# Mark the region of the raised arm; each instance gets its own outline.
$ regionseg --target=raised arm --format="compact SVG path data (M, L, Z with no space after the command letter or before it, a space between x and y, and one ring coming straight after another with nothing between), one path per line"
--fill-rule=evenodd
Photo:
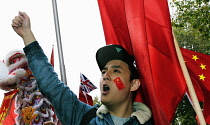
M15 17L12 21L12 27L17 34L22 37L23 40L25 45L26 46L31 43L37 40L35 38L32 31L31 30L30 18L29 17L25 12L20 12L19 10L19 14L20 15L16 16Z
M60 81L57 74L52 66L49 62L47 56L45 55L43 50L36 39L35 38L31 29L30 20L30 19L27 14L23 12L19 12L19 15L15 17L12 21L12 26L14 30L18 35L22 37L26 47L23 48L24 51L27 58L28 64L36 79L39 90L46 96L54 107L56 112L56 114L61 122L65 125L75 125L79 124L81 120L83 115L93 107L90 106L83 103L78 100L77 95L76 95L71 91L69 87L65 85L62 81Z

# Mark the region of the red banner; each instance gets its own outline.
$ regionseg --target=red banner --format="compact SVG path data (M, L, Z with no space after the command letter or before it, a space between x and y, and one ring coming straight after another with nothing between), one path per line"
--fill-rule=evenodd
M15 107L14 103L15 105L14 101L15 103L15 97L14 99L16 92L17 94L18 90L15 90L11 91L7 93L4 94L4 98L2 102L2 104L0 110L0 124L3 124L3 122L5 123L6 120L8 122L9 120L9 124L4 124L6 125L14 125L15 123L15 117L11 119L12 118L8 118L8 121L6 117L9 117L7 116L11 117L10 114L10 112L13 112L14 114L14 105Z
M169 125L171 120L172 120L178 105L182 99L186 90L186 85L184 77L177 57L173 39L171 23L169 11L168 4L167 0L98 0L101 17L106 40L106 44L117 44L122 46L127 49L130 54L134 55L136 61L136 65L140 74L141 85L142 89L140 92L142 92L143 101L152 109L155 124L160 125Z

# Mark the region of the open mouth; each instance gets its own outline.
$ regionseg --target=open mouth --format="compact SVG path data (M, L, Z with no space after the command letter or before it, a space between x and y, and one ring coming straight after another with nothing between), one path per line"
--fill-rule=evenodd
M18 66L10 71L9 74L16 70L20 68L22 68L26 70L30 69L28 68L28 64L26 63L21 64L23 65Z
M6 86L12 89L15 89L17 85L16 83L15 83L11 85L8 85Z
M103 85L103 94L107 94L109 92L110 88L108 85Z

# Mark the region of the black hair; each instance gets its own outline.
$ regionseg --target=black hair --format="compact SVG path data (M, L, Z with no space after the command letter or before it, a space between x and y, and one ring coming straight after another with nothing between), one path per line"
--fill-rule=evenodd
M133 65L127 65L129 66L130 74L130 81L134 80L135 79L139 79L139 74L135 66ZM137 88L137 90L132 92L133 96L132 94L132 99L134 102L136 95L136 94L138 90Z
M130 75L130 81L132 81L134 79L139 79L139 75L137 69L133 66L135 65L129 65Z

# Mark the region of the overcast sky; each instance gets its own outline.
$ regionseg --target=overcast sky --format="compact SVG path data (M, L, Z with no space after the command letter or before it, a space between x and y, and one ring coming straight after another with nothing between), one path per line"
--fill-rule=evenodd
M89 93L94 97L100 95L99 90L100 71L97 66L95 58L95 54L98 48L105 45L105 41L102 26L97 0L57 0L57 4L59 17L60 29L63 51L65 68L66 70L67 84L77 95L79 91L80 79L80 72L87 76L91 82L99 88ZM52 4L52 0L2 0L0 7L0 35L1 43L0 50L0 60L4 60L5 57L8 52L15 49L22 49L24 45L21 38L14 32L11 26L12 20L17 14L18 16L18 11L22 11L27 13L30 16L32 28L36 38L39 42L44 50L46 55L50 58L52 47L54 44L55 52L55 69L59 76L60 74L57 48L57 44L55 31L53 11ZM0 90L0 105L3 98L5 91Z
M58 0L57 3L59 18L61 37L64 59L65 68L66 70L67 84L77 95L79 91L80 79L80 72L87 76L92 83L98 87L100 78L100 72L97 66L95 58L95 54L98 48L105 45L105 43L103 31L97 1L95 0ZM11 27L11 23L13 18L18 14L18 11L22 11L27 13L30 16L31 20L32 29L34 33L36 38L39 42L44 50L47 56L50 57L53 44L55 49L55 68L56 72L60 75L59 65L57 48L57 44L55 30L53 12L52 4L52 0L3 0L0 5L0 34L1 38L0 55L0 60L4 60L5 57L8 52L15 49L22 49L24 45L21 38L15 33ZM98 89L89 93L93 96L100 95ZM0 90L0 105L3 98L3 94L6 91Z

